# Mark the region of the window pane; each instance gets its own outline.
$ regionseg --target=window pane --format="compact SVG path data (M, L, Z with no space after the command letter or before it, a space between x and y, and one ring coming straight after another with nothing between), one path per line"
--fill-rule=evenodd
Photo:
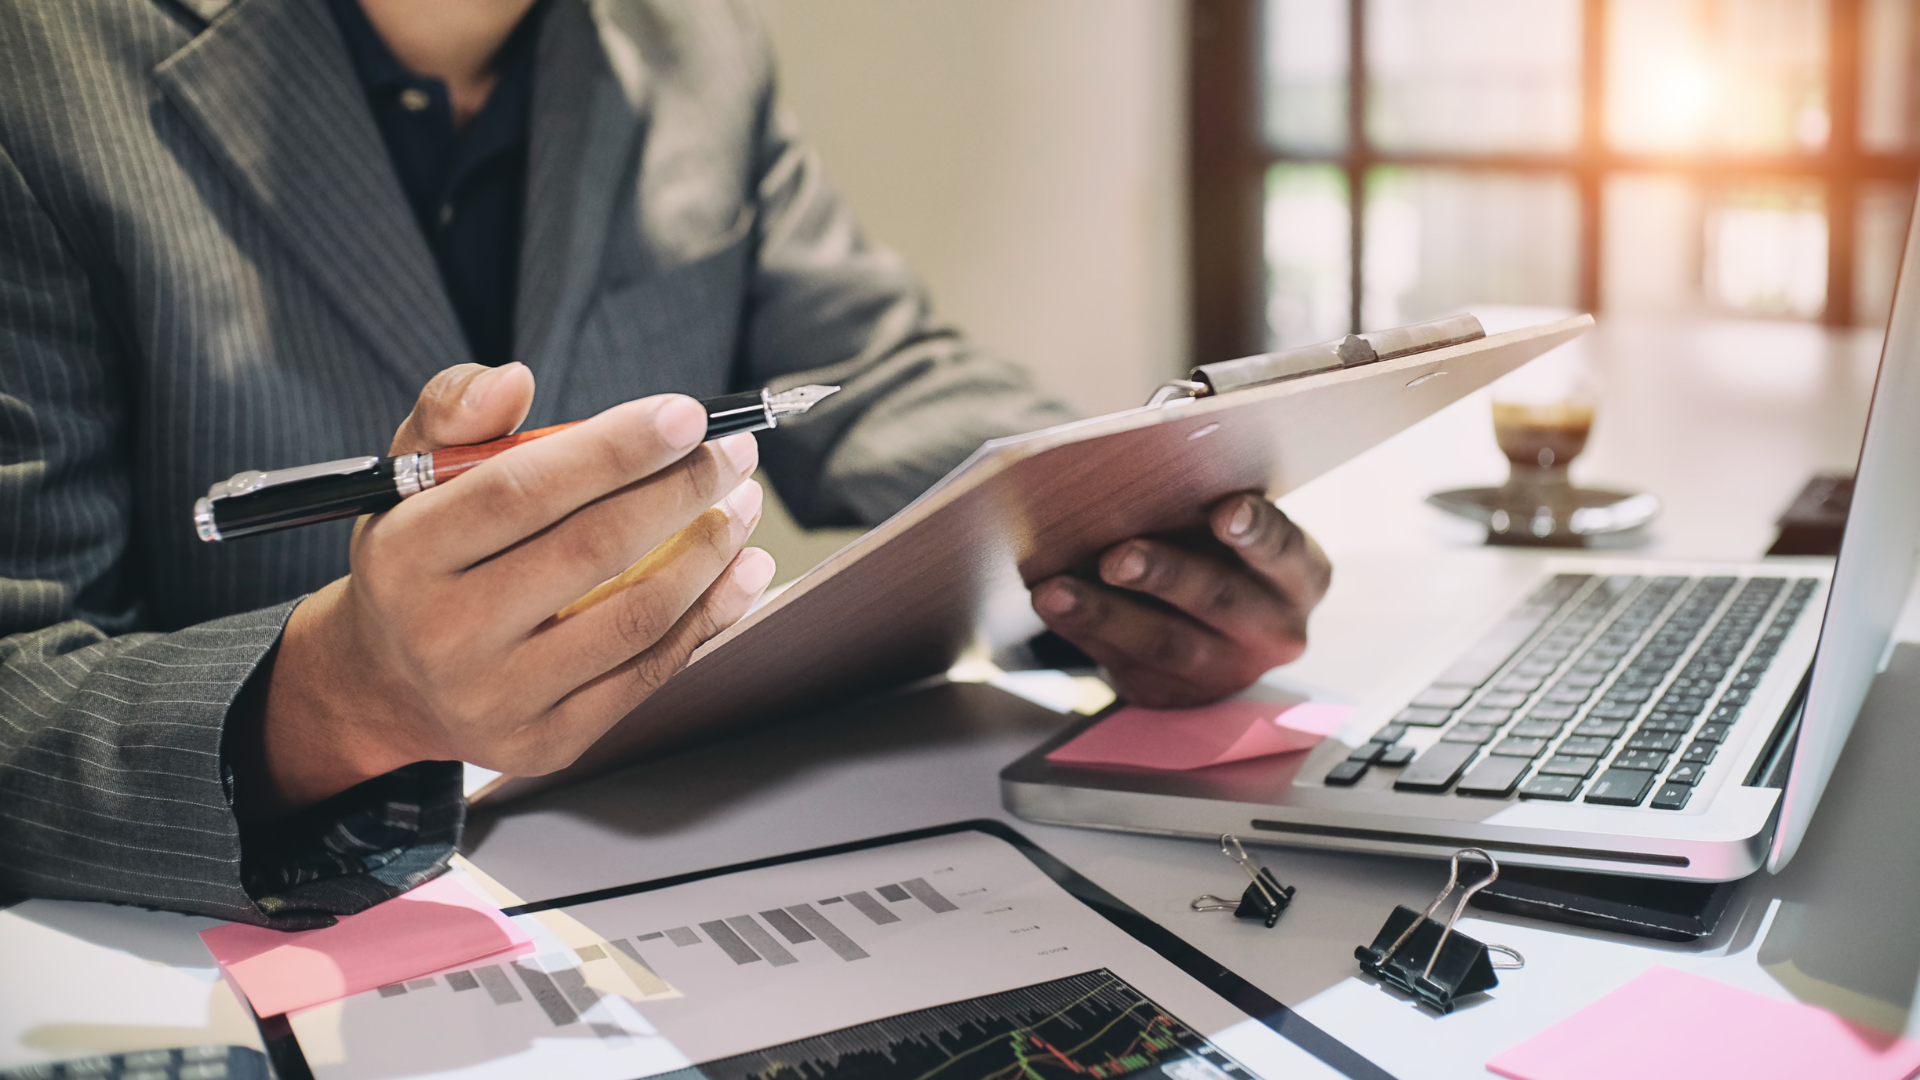
M1914 146L1916 126L1920 126L1920 79L1916 79L1916 54L1920 52L1920 13L1915 12L1912 0L1865 0L1861 14L1860 142L1866 149L1892 151Z
M1702 294L1703 196L1698 184L1688 179L1664 174L1620 174L1608 178L1603 189L1603 217L1601 302L1609 314L1674 314L1699 312L1705 305Z
M1912 185L1881 183L1864 185L1857 194L1854 287L1854 320L1857 325L1884 327L1889 319L1896 279L1915 199L1915 191Z
M1814 318L1825 308L1828 237L1824 193L1818 185L1800 181L1757 181L1721 189L1708 195L1705 218L1705 286L1710 304L1744 315Z
M1565 177L1407 168L1376 168L1368 178L1365 226L1363 326L1376 329L1434 317L1473 302L1573 306L1577 301L1577 200L1573 183Z
M1345 147L1347 130L1348 10L1346 0L1266 0L1263 10L1264 114L1267 137L1276 148L1307 152L1337 151Z
M1350 301L1349 217L1347 191L1343 172L1335 166L1281 166L1268 170L1265 216L1265 246L1268 280L1267 326L1271 348L1282 348L1336 338L1348 332Z
M1640 151L1718 150L1748 152L1816 151L1824 146L1830 129L1826 96L1827 6L1823 0L1609 0L1607 6L1608 42L1607 135L1616 148Z
M1370 138L1383 149L1463 152L1564 150L1578 144L1581 65L1579 0L1367 0L1368 130Z

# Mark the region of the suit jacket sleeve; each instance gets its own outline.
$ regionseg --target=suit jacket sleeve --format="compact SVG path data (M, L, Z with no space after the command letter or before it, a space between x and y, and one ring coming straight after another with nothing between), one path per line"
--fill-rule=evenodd
M141 568L129 550L129 473L124 457L129 408L116 331L88 272L0 145L0 892L134 903L291 928L326 924L334 914L359 910L440 872L458 834L462 811L458 766L427 762L371 782L243 842L222 747L229 712L275 648L292 603L164 633L146 632L132 582Z
M843 391L770 435L764 466L797 519L809 525L878 523L917 497L987 439L1036 430L1072 419L1066 407L1040 393L1024 370L974 349L957 331L936 321L925 290L897 255L865 239L847 205L826 177L817 155L800 140L794 119L767 91L757 157L758 261L744 339L744 386L841 383Z

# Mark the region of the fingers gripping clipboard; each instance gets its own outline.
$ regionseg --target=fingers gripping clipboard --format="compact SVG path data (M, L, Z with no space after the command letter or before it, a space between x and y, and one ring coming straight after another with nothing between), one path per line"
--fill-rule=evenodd
M1028 627L1026 585L1072 568L1111 544L1135 536L1195 528L1215 501L1236 491L1261 490L1275 499L1592 327L1585 315L1406 356L1112 414L988 443L921 498L850 544L696 653L692 662L565 769L541 777L499 777L472 796L476 802L498 803L607 770L639 755L945 671L977 640L996 644L996 627Z

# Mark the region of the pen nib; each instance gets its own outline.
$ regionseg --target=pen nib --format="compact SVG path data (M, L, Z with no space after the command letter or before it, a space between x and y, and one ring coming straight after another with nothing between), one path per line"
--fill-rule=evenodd
M816 384L808 384L770 395L767 400L773 416L781 417L805 413L818 402L839 391L842 387Z

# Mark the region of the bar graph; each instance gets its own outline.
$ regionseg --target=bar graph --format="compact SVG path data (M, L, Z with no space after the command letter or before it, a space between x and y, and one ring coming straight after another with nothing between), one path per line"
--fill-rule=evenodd
M960 909L923 878L913 878L818 901L711 919L581 946L570 955L549 952L378 988L383 999L430 991L443 980L452 993L482 991L494 1006L538 1007L555 1028L585 1023L605 1038L622 1036L620 1027L589 1018L602 995L583 972L585 965L609 960L621 966L638 985L665 985L645 958L641 947L659 949L712 948L736 966L762 964L771 969L836 958L842 963L867 959L872 955L843 928L843 923L879 928L905 921L890 905L921 908L937 917ZM843 913L837 923L822 907Z
M627 1033L617 1024L604 1021L605 1008L597 1009L606 993L590 984L588 965L605 961L618 967L637 988L665 987L631 941L619 939L581 946L568 953L546 953L449 972L440 977L425 977L378 988L379 997L388 998L433 991L442 981L453 994L482 990L494 1006L514 1006L530 1001L543 1012L554 1027L564 1027L583 1022L603 1038L621 1038ZM657 939L664 934L647 935Z
M1075 1080L1116 1080L1151 1073L1161 1080L1254 1080L1251 1071L1112 972L1102 969L1050 982L912 1012L773 1047L708 1062L663 1075L656 1080Z

